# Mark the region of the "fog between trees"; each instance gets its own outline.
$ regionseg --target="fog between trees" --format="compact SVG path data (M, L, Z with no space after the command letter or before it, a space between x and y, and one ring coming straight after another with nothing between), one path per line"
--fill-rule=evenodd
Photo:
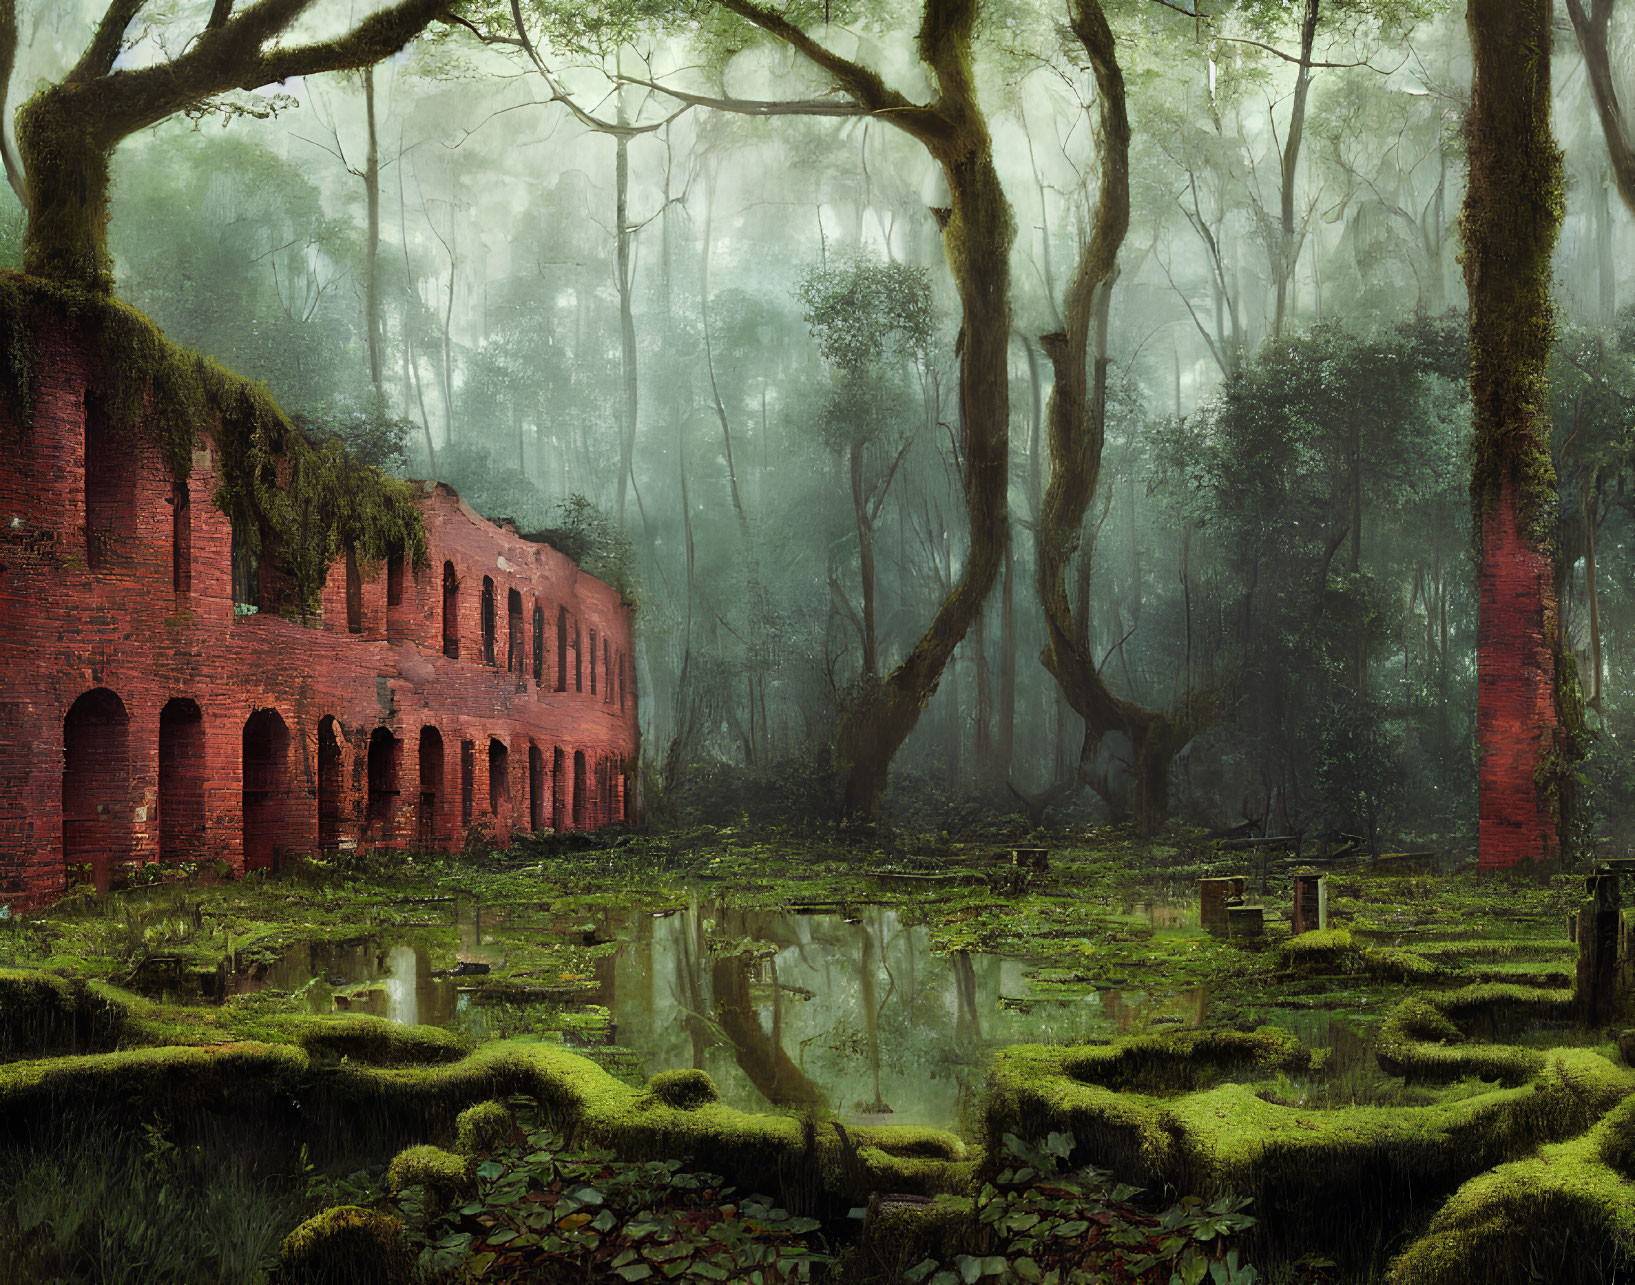
M1428 0L1196 0L1165 0L793 5L475 0L372 69L231 92L130 135L112 153L113 289L185 343L268 385L310 434L340 433L383 469L449 481L479 512L555 538L636 602L648 810L673 820L867 813L888 759L887 818L944 826L979 807L1062 808L1357 834L1387 845L1474 828L1475 612L1466 300L1457 256L1472 68L1464 7ZM1629 147L1614 100L1633 24L1610 0L1570 1L1555 21L1554 122L1566 178L1550 388L1558 508L1549 517L1560 611L1589 706L1588 811L1605 843L1624 834L1635 782L1619 740L1635 734L1631 673L1635 313L1630 312ZM7 114L75 65L108 5L20 0ZM219 5L137 5L113 70L179 58ZM334 38L378 6L322 0L293 28L290 43ZM1078 499L1052 483L1052 415L1080 429ZM24 210L5 198L3 262L21 264ZM1107 162L1120 151L1111 64L1128 106L1127 175Z

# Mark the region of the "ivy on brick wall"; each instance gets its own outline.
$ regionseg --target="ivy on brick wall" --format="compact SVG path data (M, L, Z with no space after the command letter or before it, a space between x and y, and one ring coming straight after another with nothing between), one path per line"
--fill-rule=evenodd
M368 566L401 549L419 567L427 561L424 527L409 484L355 461L337 440L313 444L291 423L264 385L246 380L205 357L175 345L141 312L107 296L14 273L0 273L0 393L15 433L29 434L41 353L38 340L44 322L54 313L85 348L89 394L100 399L113 426L156 447L177 480L187 479L195 450L206 437L216 446L219 483L214 499L255 554L275 550L293 593L286 607L303 616L315 610L328 567L347 549Z

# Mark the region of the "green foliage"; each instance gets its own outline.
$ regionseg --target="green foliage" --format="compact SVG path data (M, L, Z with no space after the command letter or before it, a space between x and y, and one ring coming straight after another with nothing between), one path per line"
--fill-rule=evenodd
M549 543L578 564L584 570L614 587L629 601L634 601L636 594L634 550L629 534L619 528L611 516L582 494L575 493L557 502L548 519L550 525L524 537Z
M620 1161L607 1151L571 1151L553 1134L536 1128L517 1146L503 1147L476 1167L476 1194L458 1209L441 1209L411 1187L397 1196L424 1271L435 1274L464 1271L514 1279L667 1280L686 1274L691 1280L758 1280L767 1285L811 1278L812 1267L830 1261L812 1242L821 1225L817 1219L794 1216L764 1196L737 1198L719 1175L688 1172L678 1160Z
M1228 1242L1256 1222L1241 1212L1249 1202L1226 1195L1208 1203L1190 1196L1158 1213L1145 1213L1133 1203L1140 1191L1102 1170L1069 1166L1076 1142L1071 1134L1052 1132L1041 1146L1029 1145L1013 1134L1003 1136L1003 1168L981 1189L971 1209L975 1226L962 1238L964 1252L933 1254L906 1271L901 1279L911 1285L971 1285L987 1277L1052 1285L1101 1279L1169 1285L1176 1279L1191 1285L1252 1285L1261 1278Z

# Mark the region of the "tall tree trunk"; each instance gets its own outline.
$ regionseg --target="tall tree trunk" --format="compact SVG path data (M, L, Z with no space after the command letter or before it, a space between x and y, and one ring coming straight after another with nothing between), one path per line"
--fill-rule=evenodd
M1085 515L1098 485L1105 437L1106 344L1111 292L1117 269L1116 259L1129 224L1128 124L1123 81L1112 34L1098 0L1073 0L1072 29L1085 48L1097 79L1101 182L1092 230L1069 286L1065 309L1066 329L1041 338L1056 375L1045 415L1051 469L1039 523L1037 584L1048 631L1041 660L1084 725L1078 775L1089 783L1094 752L1108 732L1124 732L1132 747L1131 810L1140 829L1151 832L1167 813L1169 765L1191 734L1185 722L1114 695L1105 685L1091 650L1087 610L1073 611L1065 581L1073 554L1088 560L1089 550L1079 548Z
M858 543L862 613L862 656L861 675L866 683L873 681L877 673L876 637L875 566L872 524L863 478L862 445L853 441L848 450L848 471Z
M1607 32L1617 0L1590 0L1590 9L1587 13L1581 0L1566 0L1566 8L1584 61L1594 103L1608 150L1610 166L1621 197L1628 208L1635 214L1635 148L1613 80Z
M1592 474L1591 483L1586 488L1584 498L1586 596L1589 620L1590 665L1589 692L1586 704L1600 713L1603 687L1602 630L1598 594L1597 566L1596 561L1599 518L1599 479Z
M1552 581L1549 535L1555 500L1555 472L1550 450L1549 358L1554 329L1550 261L1562 218L1563 175L1550 121L1551 0L1470 0L1467 17L1475 67L1468 127L1469 180L1463 215L1465 276L1470 300L1471 385L1474 423L1472 503L1480 553L1478 650L1479 868L1499 870L1527 859L1554 859L1571 835L1571 766L1581 752L1581 714L1575 665L1564 649Z
M1289 286L1298 257L1298 246L1295 224L1295 188L1309 92L1314 41L1319 18L1319 0L1305 0L1301 30L1299 63L1291 107L1291 114L1281 158L1280 183L1280 240L1278 261L1273 265L1276 291L1273 336L1281 336L1285 325Z
M995 763L993 775L1000 782L1008 781L1013 773L1014 765L1017 666L1016 661L1017 646L1014 601L1014 553L1007 547L1004 560L1001 601L997 727L995 733Z
M371 381L378 409L384 414L380 281L378 265L380 232L380 172L373 67L363 70L367 131L367 144L364 173L367 212L365 281L367 342Z
M639 399L636 337L632 305L631 231L628 211L629 187L628 134L615 134L616 160L616 280L619 302L621 344L621 369L624 392L620 450L620 474L616 491L616 519L620 529L624 527L627 488L632 474Z

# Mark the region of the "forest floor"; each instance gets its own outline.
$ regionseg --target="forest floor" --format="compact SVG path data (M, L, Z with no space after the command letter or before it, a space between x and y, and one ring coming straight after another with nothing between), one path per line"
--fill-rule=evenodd
M798 1108L858 1127L902 1123L949 1131L983 1147L992 1055L1017 1044L1094 1045L1182 1031L1278 1029L1327 1060L1253 1075L1261 1100L1306 1108L1433 1108L1482 1100L1496 1085L1478 1073L1411 1079L1384 1073L1377 1053L1385 1018L1413 995L1516 996L1531 1017L1483 1032L1519 1049L1571 1048L1618 1065L1615 1030L1577 1030L1564 1017L1576 956L1566 919L1582 898L1581 875L1483 877L1449 862L1343 863L1328 871L1328 932L1289 938L1291 887L1287 862L1265 870L1195 834L1148 841L1113 828L1029 839L1048 850L1042 871L1013 865L1006 841L927 838L881 851L805 837L710 830L596 840L527 840L505 853L464 857L358 854L246 880L164 882L99 897L87 892L0 926L0 977L62 977L121 1008L112 1045L70 1023L30 1049L13 1012L0 1051L10 1061L113 1047L290 1043L314 1015L362 1014L439 1027L454 1052L503 1039L573 1047L631 1087L672 1068L705 1067L729 1105L753 1111ZM318 1202L381 1197L385 1160L346 1177L324 1173L301 1153L307 1184L274 1200L245 1254L263 1266L297 1215ZM1198 879L1247 875L1249 904L1265 907L1264 937L1226 941L1199 928ZM1295 1255L1286 1236L1275 1253L1285 1280L1328 1279L1322 1254ZM1403 1243L1395 1234L1362 1253L1334 1279L1369 1279ZM450 1224L439 1263L470 1271L471 1233ZM990 1257L925 1267L922 1277L977 1280ZM638 1257L613 1268L616 1237L605 1229L607 1279L645 1280ZM0 1189L39 1169L35 1158L0 1160ZM769 1218L758 1223L782 1244L799 1243L804 1226ZM1155 1252L1150 1269L1109 1279L1170 1279ZM494 1279L507 1279L499 1246L488 1246ZM1225 1236L1204 1247L1223 1268Z

